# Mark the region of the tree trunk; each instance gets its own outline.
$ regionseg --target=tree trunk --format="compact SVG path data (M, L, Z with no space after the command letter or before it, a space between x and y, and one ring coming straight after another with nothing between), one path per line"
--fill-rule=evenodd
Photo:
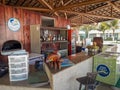
M113 28L113 42L115 38L114 32L115 34L115 30Z

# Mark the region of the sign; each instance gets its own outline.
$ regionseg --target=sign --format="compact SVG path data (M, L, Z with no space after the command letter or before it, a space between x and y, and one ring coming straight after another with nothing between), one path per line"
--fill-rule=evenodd
M14 18L10 18L8 21L8 28L12 31L18 31L20 28L20 23L18 19Z
M97 72L98 72L100 76L105 77L109 75L110 73L110 71L109 69L106 65L102 65L102 64L97 67Z

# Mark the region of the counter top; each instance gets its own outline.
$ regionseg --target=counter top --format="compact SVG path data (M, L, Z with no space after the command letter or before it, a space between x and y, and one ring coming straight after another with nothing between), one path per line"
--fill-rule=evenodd
M120 44L116 44L118 45L115 45L107 49L106 52L116 53L120 53Z
M91 57L93 57L88 55L84 52L79 52L81 53L78 53L70 55L67 57L68 59L69 60L74 64L70 66L63 67L60 69L54 70L56 69L52 68L47 64L46 64L50 70L52 74L56 74L57 73L70 67L76 64L86 60Z
M80 53L73 54L68 56L69 60L70 60L75 64L79 63L91 57L92 56L86 55L88 54L84 52L80 52Z

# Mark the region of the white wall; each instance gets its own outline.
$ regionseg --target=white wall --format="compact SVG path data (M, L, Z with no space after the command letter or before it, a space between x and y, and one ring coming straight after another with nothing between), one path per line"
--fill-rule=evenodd
M92 56L91 58L90 58L79 63L64 70L57 73L53 75L53 90L79 90L79 82L76 81L76 78L81 77L85 75L86 75L87 72L92 72L93 58Z

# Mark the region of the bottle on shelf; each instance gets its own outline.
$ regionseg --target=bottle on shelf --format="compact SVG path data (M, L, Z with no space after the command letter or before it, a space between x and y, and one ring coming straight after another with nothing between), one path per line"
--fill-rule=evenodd
M56 35L53 36L53 41L57 40L56 39Z
M44 35L43 37L43 41L46 41L46 37Z
M61 40L61 37L59 33L58 38L58 40Z
M47 38L47 41L52 41L52 35L50 33Z
M41 36L40 39L41 42L45 41L44 40L43 36Z
M63 40L63 37L61 35L60 40Z

